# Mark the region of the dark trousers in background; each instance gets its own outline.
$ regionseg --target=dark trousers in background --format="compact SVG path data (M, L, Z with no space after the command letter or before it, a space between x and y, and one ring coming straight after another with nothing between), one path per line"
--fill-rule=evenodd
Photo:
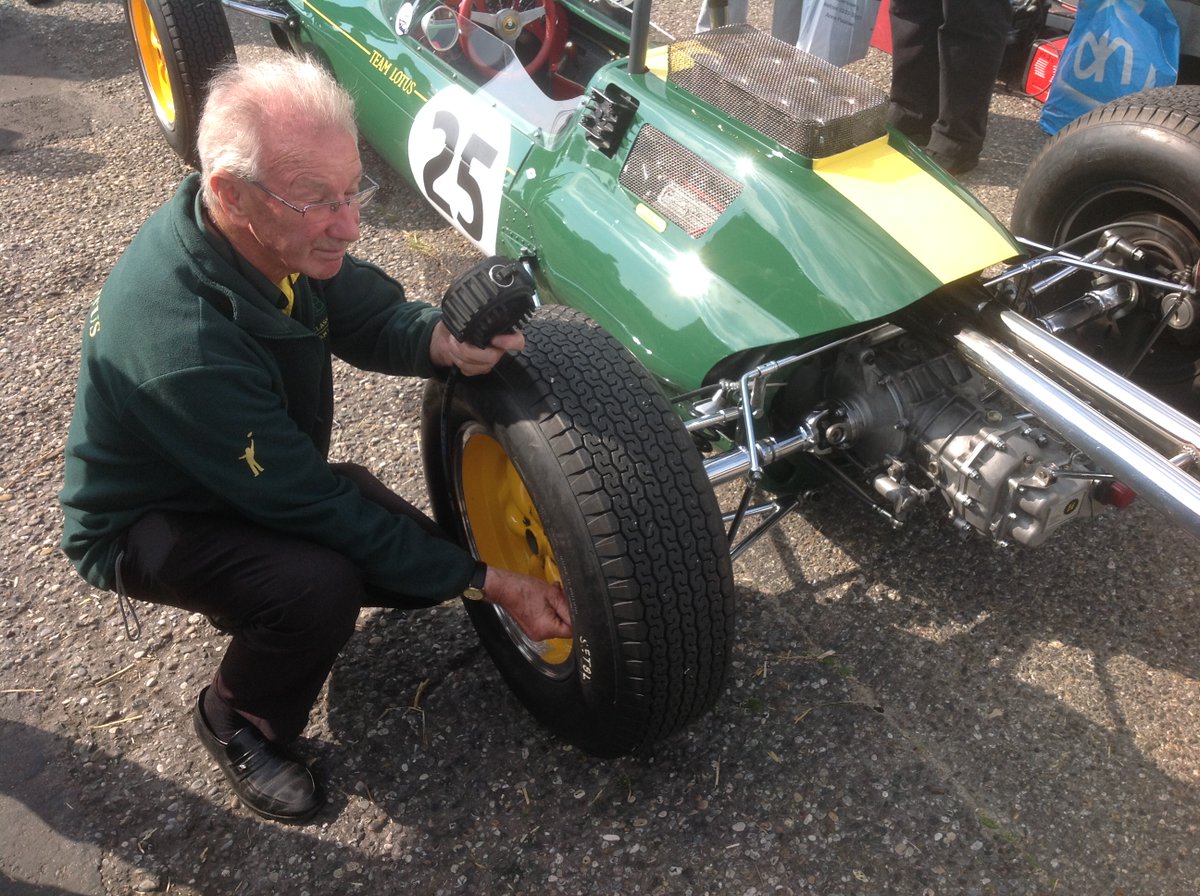
M360 569L342 554L325 547L235 518L188 513L150 512L127 532L120 569L125 590L131 597L212 616L232 637L213 681L219 695L275 742L286 743L299 736L333 663L354 630L359 611L364 606L416 609L437 604L365 584ZM365 497L396 514L410 517L429 531L441 534L435 523L360 466L340 463L333 470L354 482Z
M889 122L932 151L956 158L977 157L983 147L990 99L1005 49L1012 18L1011 0L890 0L893 66Z

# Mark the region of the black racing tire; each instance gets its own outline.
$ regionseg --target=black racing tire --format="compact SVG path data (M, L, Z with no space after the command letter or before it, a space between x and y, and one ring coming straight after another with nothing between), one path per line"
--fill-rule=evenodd
M1052 245L1132 212L1155 211L1176 217L1200 234L1200 85L1185 85L1150 90L1128 95L1098 108L1067 125L1046 144L1031 165L1016 198L1011 226L1015 234Z
M489 376L428 383L422 419L422 452L436 520L488 563L562 583L571 606L574 638L531 644L503 611L487 603L464 601L482 643L510 688L543 726L586 751L605 758L643 751L702 716L722 694L734 636L734 591L731 559L718 505L698 453L677 415L635 358L587 316L562 306L547 306L525 325L526 350L503 360Z
M168 144L182 159L195 167L199 166L196 145L199 123L208 84L216 69L236 58L234 43L220 0L125 0L124 7L141 79L157 123Z
M1012 218L1013 233L1053 247L1095 231L1095 236L1070 247L1080 256L1099 245L1101 230L1116 222L1128 222L1120 234L1147 253L1138 273L1194 281L1200 257L1200 85L1185 85L1150 90L1128 95L1098 108L1067 125L1037 154L1017 195ZM1155 338L1162 315L1162 296L1145 292L1134 312L1112 326L1092 326L1068 338L1109 366L1192 415L1200 411L1200 315L1196 307L1189 307L1191 325L1183 329L1168 328ZM1034 312L1042 314L1079 284L1079 279L1044 297ZM1142 348L1153 338L1155 346L1143 357Z

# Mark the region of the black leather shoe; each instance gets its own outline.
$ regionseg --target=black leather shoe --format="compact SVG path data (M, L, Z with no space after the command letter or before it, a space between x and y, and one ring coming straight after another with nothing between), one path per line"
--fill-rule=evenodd
M326 803L323 789L303 760L283 747L268 740L252 724L242 728L226 743L218 739L209 726L202 707L204 696L203 690L193 709L194 726L201 742L227 777L240 800L250 809L263 817L281 822L298 823L308 821Z

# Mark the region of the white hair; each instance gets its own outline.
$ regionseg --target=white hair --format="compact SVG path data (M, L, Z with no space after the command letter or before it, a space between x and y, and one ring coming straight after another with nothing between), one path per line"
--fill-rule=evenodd
M263 176L264 135L300 126L317 132L339 130L357 139L353 100L325 69L311 60L285 57L281 59L248 63L235 63L218 71L211 80L199 126L197 144L205 202L210 208L215 206L209 185L210 177L215 171L227 171L239 177L256 180Z

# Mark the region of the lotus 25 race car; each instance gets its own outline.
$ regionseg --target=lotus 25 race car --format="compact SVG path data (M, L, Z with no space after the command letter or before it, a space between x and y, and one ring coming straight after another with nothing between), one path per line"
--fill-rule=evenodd
M921 506L938 507L955 527L1001 543L1034 547L1071 522L1140 499L1200 535L1200 431L1195 416L1200 312L1200 87L1169 88L1125 98L1066 127L1035 160L1016 204L1015 237L906 138L885 126L886 94L865 81L742 24L663 41L654 36L649 0L159 0L125 0L134 43L153 112L172 148L190 160L207 77L235 52L225 8L264 19L280 48L319 59L355 97L363 135L480 252L518 258L535 280L540 306L525 327L528 349L486 377L428 385L421 444L436 517L487 562L561 581L570 600L576 636L569 641L532 643L494 606L467 603L473 623L502 675L534 715L560 736L595 754L612 756L643 749L702 715L721 694L734 636L733 561L821 483L839 484L898 526Z

